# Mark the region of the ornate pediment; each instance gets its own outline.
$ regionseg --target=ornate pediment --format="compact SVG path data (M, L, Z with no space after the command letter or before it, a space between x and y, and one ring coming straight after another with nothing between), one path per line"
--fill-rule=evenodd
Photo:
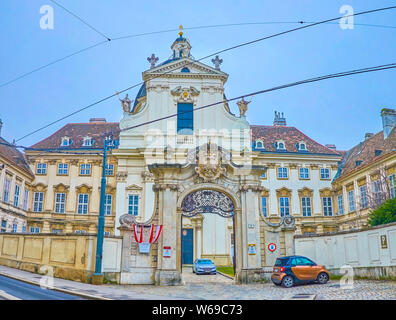
M135 184L134 184L127 186L125 189L125 190L130 191L140 191L144 189L142 187Z

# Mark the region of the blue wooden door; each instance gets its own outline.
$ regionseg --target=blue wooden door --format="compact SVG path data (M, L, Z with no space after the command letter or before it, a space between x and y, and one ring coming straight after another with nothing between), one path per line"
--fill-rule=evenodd
M193 229L182 229L182 264L192 264L193 262Z

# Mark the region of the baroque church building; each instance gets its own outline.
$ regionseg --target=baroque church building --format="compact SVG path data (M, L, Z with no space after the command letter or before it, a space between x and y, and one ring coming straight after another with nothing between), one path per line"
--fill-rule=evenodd
M70 123L36 144L25 153L31 170L25 169L27 177L33 173L35 178L27 183L26 218L28 232L53 233L96 233L99 210L101 161L104 134L111 132L119 144L109 156L106 166L105 234L118 236L130 231L133 224L149 226L153 224L163 226L163 231L156 248L157 252L145 260L133 259L125 266L124 283L136 283L139 266L149 265L159 284L178 278L182 264L191 264L196 258L210 258L218 265L234 265L240 279L252 278L262 266L271 266L279 255L293 254L293 235L322 234L348 229L343 222L361 220L347 204L361 197L358 188L364 184L361 177L376 176L374 172L360 174L358 181L343 179L346 168L351 176L352 154L338 151L331 145L322 145L295 128L287 125L285 116L277 111L272 125L254 125L245 120L250 101L243 99L237 102L239 115L232 114L223 91L229 75L220 69L222 60L217 57L212 60L214 67L204 64L192 58L190 42L181 33L172 45L170 58L159 64L154 54L149 58L150 68L141 74L144 82L133 101L126 96L120 99L123 115L119 123L109 123L104 119L92 118L89 123ZM394 125L396 118L391 108L382 115ZM168 247L174 254L165 258L159 251ZM387 173L393 173L394 161L387 161ZM272 242L278 246L276 253L267 249ZM347 198L352 184L355 199ZM377 157L372 154L370 164L375 163ZM382 156L393 152L389 146ZM364 227L367 214L358 226ZM56 149L60 152L45 152L49 149ZM391 126L389 136L394 136Z

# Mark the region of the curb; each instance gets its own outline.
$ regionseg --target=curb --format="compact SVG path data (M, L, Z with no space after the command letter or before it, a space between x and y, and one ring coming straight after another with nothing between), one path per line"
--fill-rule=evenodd
M219 274L227 278L234 280L234 277L231 276L223 273L219 271L217 271L217 274Z
M68 294L76 296L78 296L92 300L113 300L113 299L87 294L69 290L57 288L55 287L47 290L51 290ZM32 281L2 272L0 270L0 275L9 278L27 283L32 285L39 286L40 286L40 284L34 281Z

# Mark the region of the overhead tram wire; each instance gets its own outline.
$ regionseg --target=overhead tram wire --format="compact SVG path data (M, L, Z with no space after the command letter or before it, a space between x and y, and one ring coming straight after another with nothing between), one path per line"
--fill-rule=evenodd
M268 21L266 22L250 22L240 23L222 24L202 26L190 27L186 27L182 29L187 30L195 30L211 28L227 27L236 26L258 25L281 24L311 24L316 22L298 21L282 21ZM54 64L62 61L73 56L103 44L108 43L108 40L104 40L106 41L99 42L93 45L77 51L71 54L65 56L61 58L55 60L45 65L39 67L23 74L4 83L0 84L0 88L1 88L17 81L31 74L41 70ZM168 29L164 30L156 31L134 34L127 35L114 38L110 38L112 42L116 41L143 36L166 33L174 32L180 29ZM396 26L383 25L371 24L358 23L354 23L354 25L370 27L387 28L392 29L396 29ZM339 23L327 22L323 24L337 24Z
M258 91L246 94L236 97L228 99L202 106L189 111L185 111L159 118L136 125L132 126L112 132L113 134L133 129L149 124L164 120L175 117L178 115L193 112L214 106L220 104L233 101L252 96L254 96L269 92L283 89L304 84L309 83L335 78L353 75L384 70L396 68L396 63L390 63L392 64L381 65L373 67L369 67L358 69L337 73L311 78L278 86L271 88Z
M315 26L329 22L338 20L342 18L361 15L371 13L387 10L394 9L396 8L396 6L381 8L360 12L345 16L342 16L325 20L296 28L291 29L264 37L263 37L237 45L221 50L209 55L203 57L197 60L194 60L185 64L184 66L187 66L196 62L198 62L221 53L245 46L249 45L272 38L283 35L300 30ZM102 102L110 99L116 96L121 93L125 92L141 85L151 80L155 79L173 71L179 68L178 66L177 68L168 70L168 71L157 75L153 77L146 81L140 82L99 100L75 111L58 119L27 134L16 140L19 141L50 126L59 122L76 114L85 110Z
M176 117L177 115L194 112L200 110L224 103L233 101L248 97L254 96L269 92L283 89L304 84L316 82L333 78L336 78L377 71L392 69L396 68L396 63L390 63L392 64L378 65L380 66L369 67L336 73L326 75L307 79L286 84L245 94L240 96L220 101L202 106L189 111L180 112L159 118L136 125L110 132L112 134L114 134L133 129L153 123ZM93 155L102 153L95 153L69 152L65 151L60 148L34 148L22 146L18 146L14 144L0 142L0 145L5 145L9 147L16 148L32 151L41 151L44 153L48 152L59 153L74 154L79 155L86 154ZM97 150L96 148L92 148L92 150Z
M87 22L80 17L63 6L57 2L53 0L49 0L67 12L71 15L73 16L84 24L106 39L107 41L111 41L111 38L110 38Z

